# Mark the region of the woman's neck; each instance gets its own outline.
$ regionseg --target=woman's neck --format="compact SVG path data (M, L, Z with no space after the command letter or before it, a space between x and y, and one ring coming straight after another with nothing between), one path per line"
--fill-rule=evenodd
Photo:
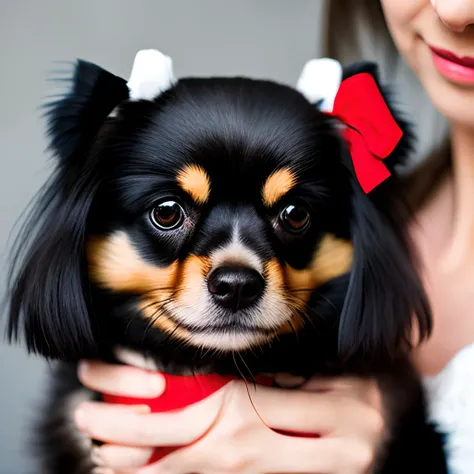
M456 353L474 340L474 320L472 310L472 300L474 276L474 130L452 125L451 130L452 156L452 171L438 188L430 200L418 214L416 221L410 229L422 263L421 272L433 313L433 331L431 337L414 351L413 359L420 372L425 375L434 375L440 372Z
M447 269L454 269L464 265L474 263L474 129L457 124L453 124L451 128L452 156L452 175L449 185L450 190L451 222L451 231L443 257L443 265Z

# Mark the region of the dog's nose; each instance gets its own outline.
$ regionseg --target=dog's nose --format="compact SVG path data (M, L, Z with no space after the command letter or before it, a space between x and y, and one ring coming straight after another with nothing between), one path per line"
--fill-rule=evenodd
M256 271L252 269L243 267L223 267L215 270L211 273L208 279L208 289L216 302L223 307L230 309L234 312L248 307L257 302L264 290L265 286L265 282L262 276Z

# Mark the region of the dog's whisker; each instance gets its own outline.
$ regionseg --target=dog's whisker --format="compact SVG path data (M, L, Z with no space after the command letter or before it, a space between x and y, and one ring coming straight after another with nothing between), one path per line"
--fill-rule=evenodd
M245 360L242 354L240 353L238 353L239 356L241 360L248 372L250 377L250 380L255 384L257 383L252 372L249 367L245 361Z
M319 292L315 292L316 295L321 298L325 300L334 310L336 314L338 313L338 309L337 308L334 304L328 297L323 294Z
M146 295L155 293L164 292L175 291L175 288L171 286L166 286L162 287L159 287L151 288L141 293L141 296L146 296Z
M142 337L142 341L144 341L147 335L149 330L156 324L160 317L166 315L166 306L171 300L171 298L163 301L158 302L154 302L157 307L154 313L148 319L143 336Z
M288 295L287 301L290 306L297 316L301 318L303 322L307 322L311 324L313 328L317 330L317 328L314 322L307 313L308 312L318 316L316 312L303 301L298 298ZM289 324L295 334L297 333L296 329L292 326L290 320ZM304 305L304 310L299 306Z
M288 294L291 295L294 293L313 293L317 296L325 300L329 305L333 307L337 314L337 309L333 302L328 299L325 295L314 288L298 288L296 289L287 289Z
M307 292L311 292L315 291L315 288L287 288L287 292L290 293Z

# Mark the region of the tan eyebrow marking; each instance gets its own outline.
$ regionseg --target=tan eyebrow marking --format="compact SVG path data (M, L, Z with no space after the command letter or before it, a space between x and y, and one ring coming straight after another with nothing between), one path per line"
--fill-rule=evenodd
M269 207L276 203L287 193L293 188L296 183L296 176L289 168L283 168L273 172L267 179L262 189L262 195L264 204Z
M200 166L194 164L192 165L187 165L178 173L177 178L178 185L187 193L188 193L197 204L204 204L208 199L210 194L211 186L209 177L206 171Z

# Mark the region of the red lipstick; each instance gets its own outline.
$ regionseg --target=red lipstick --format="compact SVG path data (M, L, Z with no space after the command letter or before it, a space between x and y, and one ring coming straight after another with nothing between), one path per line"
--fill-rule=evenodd
M466 57L468 56L461 57L447 50L430 46L429 45L432 55L433 63L438 72L451 82L453 82L464 85L474 85L474 57Z
M465 67L474 68L474 57L460 57L449 51L440 48L430 47L433 52L439 56L447 60Z

